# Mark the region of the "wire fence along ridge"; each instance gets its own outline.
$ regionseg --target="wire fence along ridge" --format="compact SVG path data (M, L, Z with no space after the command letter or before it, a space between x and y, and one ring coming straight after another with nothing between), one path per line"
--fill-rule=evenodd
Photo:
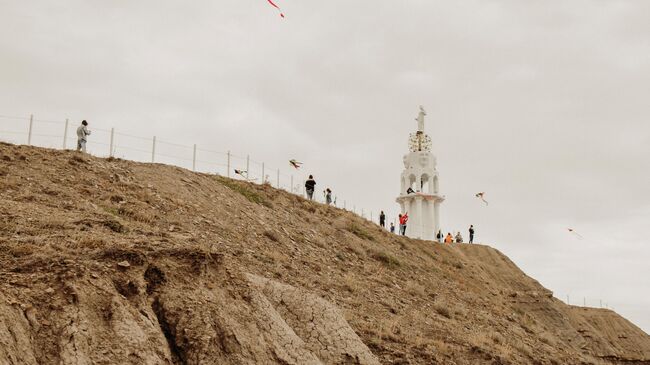
M237 155L227 151L217 151L200 147L196 145L186 145L166 140L153 136L149 137L121 132L114 128L106 129L92 126L87 145L87 152L98 157L115 157L135 161L167 164L190 169L199 172L211 173L247 181L259 184L268 183L276 187L297 195L305 196L304 181L306 180L304 175L285 174L280 169L259 161L251 159L249 155ZM24 116L0 115L0 140L16 144L24 144L59 149L75 149L77 144L76 125L71 125L70 119L60 120L47 120L35 118L34 115ZM347 201L337 197L332 197L339 207L347 210ZM325 198L314 192L314 200L324 203ZM357 215L356 208L349 210ZM243 173L236 174L235 169ZM359 214L365 219L365 214Z

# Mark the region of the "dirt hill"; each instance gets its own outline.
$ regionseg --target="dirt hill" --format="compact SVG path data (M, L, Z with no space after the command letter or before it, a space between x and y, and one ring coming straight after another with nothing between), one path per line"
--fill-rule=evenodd
M507 257L490 247L478 245L443 245L395 236L353 214L329 207L271 188L157 164L143 164L114 159L101 159L73 152L0 144L0 364L515 364L650 364L650 336L610 310L569 307L516 267Z

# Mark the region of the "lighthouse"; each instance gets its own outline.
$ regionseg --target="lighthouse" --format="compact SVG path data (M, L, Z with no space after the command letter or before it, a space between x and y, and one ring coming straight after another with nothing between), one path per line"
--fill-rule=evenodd
M425 133L424 118L427 114L421 105L417 119L417 131L410 134L408 146L410 151L403 158L404 169L401 175L401 189L396 201L400 206L402 214L408 213L409 219L407 223L406 236L426 240L434 240L435 236L439 229L440 205L445 199L439 192L439 178L436 166L436 159L431 150L431 138Z

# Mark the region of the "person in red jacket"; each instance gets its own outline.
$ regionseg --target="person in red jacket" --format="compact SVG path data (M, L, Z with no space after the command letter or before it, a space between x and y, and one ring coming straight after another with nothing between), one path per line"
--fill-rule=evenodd
M408 218L408 213L404 213L404 214L400 216L399 221L400 223L401 233L404 237L406 230Z

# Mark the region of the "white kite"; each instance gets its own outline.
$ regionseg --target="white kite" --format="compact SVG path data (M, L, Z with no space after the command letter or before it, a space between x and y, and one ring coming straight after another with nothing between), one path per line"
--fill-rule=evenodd
M296 169L299 169L303 163L298 161L294 159L290 159L292 160L289 160L290 165Z
M583 238L583 236L582 236L573 229L571 228L567 228L567 229L571 234L575 235L578 239L582 240Z

